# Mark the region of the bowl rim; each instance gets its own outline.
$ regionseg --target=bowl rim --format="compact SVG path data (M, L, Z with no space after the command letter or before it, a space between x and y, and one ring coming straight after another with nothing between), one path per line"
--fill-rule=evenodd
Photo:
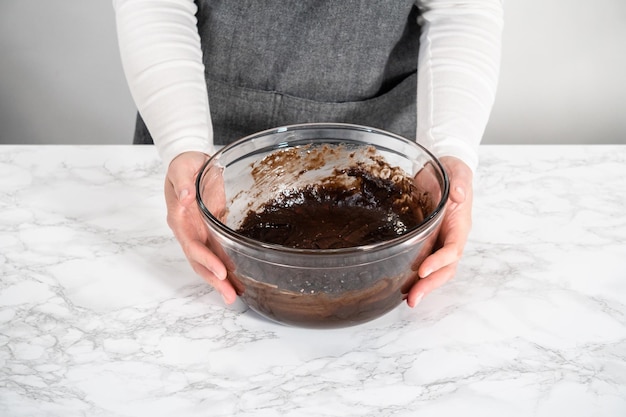
M338 123L316 122L285 125L257 132L239 139L221 148L208 158L198 172L195 179L196 191L196 201L203 217L216 227L216 231L234 240L238 243L257 250L262 249L286 254L303 255L311 255L342 256L382 250L414 238L418 236L424 231L430 229L432 225L438 221L445 210L449 196L450 186L449 177L445 168L439 159L425 147L416 141L412 141L399 135L377 128L362 125L346 123ZM307 129L341 129L361 131L388 136L412 146L416 146L429 156L442 173L444 186L443 185L442 197L433 211L419 224L405 233L395 238L365 245L333 249L312 249L296 248L264 242L241 235L223 223L212 214L205 205L200 194L200 184L207 168L213 160L217 159L223 154L243 143L248 142L254 139L274 134Z

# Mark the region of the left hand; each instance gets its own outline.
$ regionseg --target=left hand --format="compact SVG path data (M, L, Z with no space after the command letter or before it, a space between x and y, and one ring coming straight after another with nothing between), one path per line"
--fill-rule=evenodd
M237 296L235 289L227 278L227 270L217 253L217 246L213 245L211 237L195 200L195 179L208 156L198 152L186 152L177 156L169 165L165 182L165 197L167 205L167 222L181 246L193 270L217 290L221 295L226 305L234 302ZM213 205L214 213L218 212L218 208L225 207L225 197L222 184L218 182L221 177L209 183L213 197L207 204Z
M449 176L450 182L450 189L448 205L440 228L437 245L438 249L424 260L418 269L419 280L410 290L406 301L410 307L415 307L422 299L426 295L454 277L471 229L472 217L473 189L473 174L471 170L464 162L454 157L442 157L441 161Z

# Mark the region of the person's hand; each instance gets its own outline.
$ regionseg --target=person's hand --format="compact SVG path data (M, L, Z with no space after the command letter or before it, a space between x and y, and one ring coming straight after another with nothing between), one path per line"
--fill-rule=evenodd
M225 303L230 304L235 301L237 294L230 282L226 280L227 272L225 266L215 254L209 248L209 233L195 200L195 178L207 158L205 154L197 152L186 152L176 157L169 165L165 183L165 196L167 208L167 222L181 246L193 270L217 290L222 296ZM222 190L216 190L216 195L221 195Z
M449 175L450 183L450 191L448 205L441 226L438 237L437 250L425 259L418 269L419 280L410 290L406 301L410 307L415 307L424 296L453 278L462 255L471 228L472 218L473 186L473 175L471 169L462 161L453 157L442 157L441 161Z

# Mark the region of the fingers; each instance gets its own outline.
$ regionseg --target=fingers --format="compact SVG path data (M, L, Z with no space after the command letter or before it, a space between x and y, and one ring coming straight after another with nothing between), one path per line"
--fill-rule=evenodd
M441 159L450 177L450 191L448 205L440 229L438 239L441 247L423 261L418 270L419 280L411 289L407 297L408 306L414 307L422 298L454 277L471 229L472 219L472 173L468 166L461 161L453 157L446 157Z
M190 263L195 273L199 275L202 278L218 292L219 292L223 300L227 304L232 304L236 300L237 296L235 289L230 282L215 275L214 271L208 269L198 262L190 261Z
M167 177L174 189L174 192L180 204L185 206L194 201L195 179L198 172L208 157L204 154L199 152L187 152L177 156L169 165L168 170Z
M473 178L473 173L469 167L459 159L452 157L442 157L441 161L449 175L450 187L450 192L449 197L454 203L463 204L471 193Z
M437 271L449 265L457 263L461 258L463 250L463 244L461 243L450 242L425 259L418 269L418 273L421 278L425 278L428 277Z
M451 209L445 216L442 222L439 235L439 240L442 246L432 254L426 258L418 268L419 277L426 278L436 271L449 265L459 262L463 254L464 248L471 229L471 207L466 203L457 205L453 203Z
M419 304L423 297L444 284L454 277L458 263L453 263L439 269L431 274L426 278L419 279L417 283L411 288L407 297L407 304L412 308Z
M453 278L456 272L457 266L462 256L464 241L460 242L450 242L446 244L441 248L424 260L418 271L420 278L412 287L407 297L407 302L410 307L414 307L420 302L423 297Z
M465 202L466 198L466 183L459 181L451 182L451 188L450 192L449 197L451 201L457 204L461 204Z
M227 271L224 265L218 257L214 254L201 242L193 239L183 246L184 251L193 270L216 290L220 293L223 299L226 304L232 304L235 300L237 296L235 289L227 279Z
M165 195L168 213L167 222L181 246L189 263L195 272L219 292L226 304L232 304L237 296L236 292L230 281L227 280L227 270L220 258L209 248L209 235L198 208L193 204L195 197L195 178L208 157L204 154L196 152L187 152L178 156L170 163L165 184Z
M237 296L235 289L227 279L227 270L220 258L209 249L203 241L187 233L180 233L180 231L185 229L179 228L179 233L176 234L186 256L195 273L201 277L218 291L226 304L232 304L235 300Z
M206 248L206 246L201 242L194 240L188 243L185 252L190 262L199 264L218 280L225 280L227 276L227 271L224 265L216 255Z

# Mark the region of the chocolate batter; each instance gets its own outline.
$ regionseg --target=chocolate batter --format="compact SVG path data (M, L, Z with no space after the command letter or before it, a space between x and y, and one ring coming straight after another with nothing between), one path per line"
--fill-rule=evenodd
M389 240L411 231L433 212L435 203L427 191L416 185L415 180L400 168L391 166L373 148L351 151L339 146L294 148L277 151L252 166L253 186L251 192L254 197L269 195L273 197L251 199L243 219L236 229L238 233L259 241L300 249L334 249L361 246ZM308 327L340 327L367 321L390 310L400 303L417 278L416 268L433 249L434 236L399 250L386 249L372 252L371 261L350 263L348 267L324 265L324 256L320 256L319 268L292 268L279 262L261 262L238 251L231 251L228 255L237 268L229 271L229 278L241 296L251 308L280 322Z
M361 162L342 170L335 170L333 176L323 179L319 183L285 191L278 197L267 202L257 211L250 210L238 230L240 234L263 242L304 249L334 249L366 245L381 242L400 236L421 223L431 206L427 198L416 192L412 179L403 174L399 168L391 167L381 159L376 159L375 170ZM379 175L381 171L387 173L383 177Z

